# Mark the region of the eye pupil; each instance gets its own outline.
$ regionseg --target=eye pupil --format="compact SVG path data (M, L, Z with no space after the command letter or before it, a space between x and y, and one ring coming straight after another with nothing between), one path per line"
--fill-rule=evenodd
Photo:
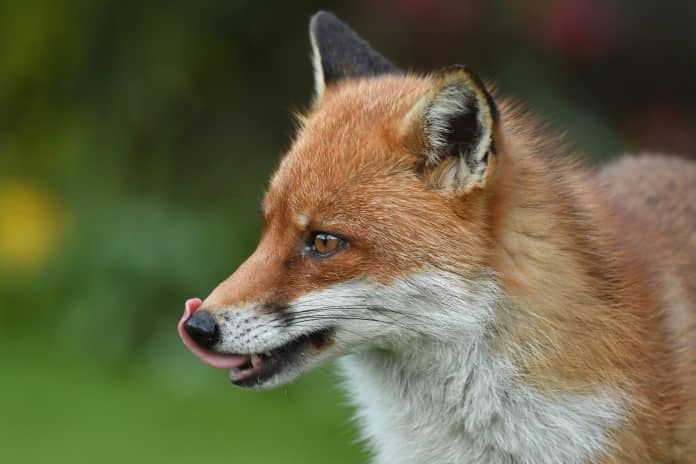
M324 233L319 233L314 236L313 247L315 251L321 254L326 254L331 252L337 249L339 244L340 239L332 235Z

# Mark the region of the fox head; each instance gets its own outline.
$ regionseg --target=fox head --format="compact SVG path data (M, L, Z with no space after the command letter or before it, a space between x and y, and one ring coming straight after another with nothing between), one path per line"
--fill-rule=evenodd
M262 206L265 226L257 249L228 279L219 284L204 301L190 299L178 329L185 343L204 363L231 370L231 382L242 387L265 388L287 383L306 371L332 358L368 350L407 354L426 343L447 343L450 335L462 344L462 337L479 335L490 321L497 288L490 267L491 238L490 223L491 185L499 162L498 109L482 81L464 66L453 66L425 77L402 72L331 13L319 12L310 22L316 95L309 111L302 117L299 134L272 177Z

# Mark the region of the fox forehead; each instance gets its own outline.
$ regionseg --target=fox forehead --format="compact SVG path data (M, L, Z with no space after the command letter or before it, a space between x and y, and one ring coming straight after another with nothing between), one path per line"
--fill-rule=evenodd
M301 118L302 126L290 150L281 162L272 178L263 205L266 216L274 216L277 211L282 211L293 217L295 223L305 223L322 209L322 205L335 202L337 195L349 196L351 192L363 195L367 193L364 187L394 174L411 175L416 155L409 150L408 141L404 136L404 120L407 112L425 92L428 86L427 78L411 76L385 76L371 79L349 80L329 87L314 108L305 116Z

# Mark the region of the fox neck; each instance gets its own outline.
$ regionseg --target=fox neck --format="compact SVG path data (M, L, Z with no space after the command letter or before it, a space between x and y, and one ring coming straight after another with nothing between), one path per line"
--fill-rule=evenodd
M424 343L416 349L397 353L377 350L349 356L342 363L351 397L358 408L358 417L362 424L363 438L372 445L378 463L387 464L474 462L506 463L510 462L567 463L595 462L607 447L609 430L621 425L623 408L611 388L598 389L591 394L560 394L549 396L522 381L523 374L508 357L496 351L490 332L477 339L467 338L463 344Z
M659 319L658 304L648 290L637 284L648 280L631 249L626 248L619 234L615 218L589 170L580 166L571 159L524 151L522 144L510 137L508 151L518 155L506 157L492 190L488 206L494 245L490 261L492 272L499 276L502 299L495 314L496 350L504 354L524 373L526 382L545 391L588 393L609 385L624 393L635 388L635 379L630 377L637 366L645 373L645 360L654 360L654 366L660 365L664 354L669 350L664 341L669 337Z
M631 282L618 278L620 262L607 253L613 243L594 230L594 223L602 213L600 204L586 193L587 174L570 166L548 166L546 160L532 154L504 162L488 197L494 250L490 258L490 273L496 286L496 298L481 301L491 306L492 320L479 333L432 341L399 350L370 351L348 357L343 364L352 396L359 408L366 438L373 444L379 463L509 462L511 457L520 462L593 462L606 452L612 431L624 423L629 409L624 392L632 383L624 368L636 364L646 351L613 349L628 340L635 340L639 314L625 310L614 311L616 295L631 303L622 293ZM462 307L462 314L482 309Z

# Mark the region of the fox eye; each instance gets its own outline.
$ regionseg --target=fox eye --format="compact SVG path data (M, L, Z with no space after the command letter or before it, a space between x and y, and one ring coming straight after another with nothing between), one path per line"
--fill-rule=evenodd
M345 245L345 241L337 236L327 233L321 232L314 232L311 237L311 242L309 246L310 250L315 254L323 257L331 255L344 245Z

